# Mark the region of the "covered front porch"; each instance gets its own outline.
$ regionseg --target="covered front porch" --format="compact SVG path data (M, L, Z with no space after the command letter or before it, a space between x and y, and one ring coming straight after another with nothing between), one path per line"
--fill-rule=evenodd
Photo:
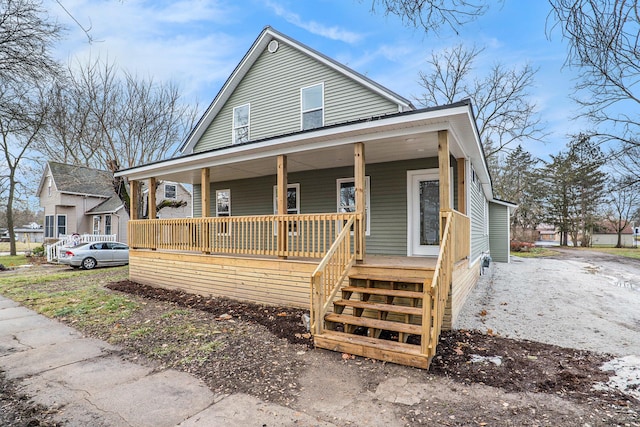
M312 333L317 346L425 368L433 357L442 325L449 326L456 312L457 298L473 285L479 270L476 260L471 260L470 219L466 214L470 162L459 141L466 129L454 131L437 117L416 115L411 124L393 122L358 124L336 130L327 129L221 149L121 172L128 177L133 195L144 179L152 189L158 180L191 183L194 187L194 219L156 219L151 209L149 219L136 219L136 198L131 199L132 218L129 223L130 275L133 281L207 295L223 296L267 304L289 305L310 309ZM148 204L155 203L150 192Z

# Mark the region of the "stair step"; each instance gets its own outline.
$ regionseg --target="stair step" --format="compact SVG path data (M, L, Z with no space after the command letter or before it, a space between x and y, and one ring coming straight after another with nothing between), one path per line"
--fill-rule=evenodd
M363 301L351 300L338 300L333 303L338 306L359 308L375 310L382 312L390 312L411 315L422 315L422 307L413 307L400 305L377 303Z
M433 272L425 272L424 275L418 274L408 275L404 277L400 277L396 275L387 275L383 273L379 272L362 272L354 274L349 274L350 279L383 281L400 283L423 284L428 278L429 282L433 276Z
M323 334L313 336L316 347L344 353L353 354L361 356L424 369L428 369L431 360L427 356L420 354L420 345L407 344L333 331L325 331Z
M348 286L341 289L344 292L358 292L363 294L367 294L389 296L394 296L404 298L410 298L423 299L423 293L421 292L409 291L397 290L382 288L369 288L357 286Z
M325 316L326 321L370 328L382 330L386 330L417 335L421 335L422 331L422 326L412 324L361 317L331 313L330 313Z

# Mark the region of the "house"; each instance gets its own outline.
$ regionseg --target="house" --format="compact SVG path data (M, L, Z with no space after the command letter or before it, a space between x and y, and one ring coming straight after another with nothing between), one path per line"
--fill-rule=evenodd
M118 241L127 242L127 223L129 216L113 187L113 174L108 171L50 161L46 165L38 189L38 195L45 219L44 238L52 242L73 234L107 237ZM184 206L177 209L166 207L160 211L161 216L175 218L191 216L191 193L184 185L173 182L164 182L157 185L156 200L185 200Z
M165 180L192 184L194 218L189 220L145 219L132 218L129 222L130 278L136 282L206 295L223 296L267 304L288 305L310 309L310 330L318 347L426 368L435 352L441 328L451 328L468 294L480 274L481 262L488 255L508 262L510 216L516 205L495 200L470 101L417 110L411 102L360 74L268 26L264 28L185 141L180 157L118 171L135 188Z
M14 229L16 239L24 243L43 243L44 241L43 234L44 236L44 230L41 225L34 222Z
M591 245L600 246L608 246L615 247L618 243L618 234L613 224L607 221L603 221L594 227L591 237ZM623 247L632 247L637 246L635 239L634 228L631 224L627 224L622 230L620 234L620 242Z

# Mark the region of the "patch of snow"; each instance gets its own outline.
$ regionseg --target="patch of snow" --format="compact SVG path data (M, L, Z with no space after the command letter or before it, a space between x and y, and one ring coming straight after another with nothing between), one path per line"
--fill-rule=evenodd
M484 356L473 354L471 356L471 363L492 363L496 365L497 366L501 366L502 362L502 357L500 356Z
M609 378L608 383L599 383L594 386L594 389L599 390L615 389L636 399L640 400L640 356L632 355L613 359L602 365L600 369L604 371L614 371L615 375Z

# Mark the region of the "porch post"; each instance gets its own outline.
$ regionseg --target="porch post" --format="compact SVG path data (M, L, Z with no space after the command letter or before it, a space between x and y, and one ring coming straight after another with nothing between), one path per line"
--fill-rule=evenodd
M210 169L206 167L201 169L201 217L203 218L210 217L211 210L210 201ZM210 230L209 223L204 222L202 223L200 240L202 249L208 249L210 240L209 241ZM203 253L210 254L209 250L203 250Z
M130 187L130 209L129 215L131 220L138 220L138 201L137 197L138 191L138 182L134 180L129 181Z
M150 177L148 184L149 189L148 202L148 219L156 219L156 190L155 192L156 186L156 177Z
M284 155L278 155L277 160L277 215L287 215L287 192L288 194L287 157ZM287 251L288 241L288 229L286 221L280 219L277 221L278 227L277 249L279 253L283 253ZM286 259L286 255L280 255L280 259Z
M354 175L355 197L355 202L356 212L361 214L362 220L358 222L358 225L356 229L356 246L355 250L356 254L356 260L363 261L365 253L366 211L365 182L365 154L364 143L356 143L354 146Z
M439 192L440 212L451 210L450 190L451 186L450 179L450 161L448 130L438 131L438 148L439 170ZM442 241L444 229L444 225L440 216L440 241Z
M457 159L457 176L458 180L457 187L457 194L458 208L457 210L461 213L466 214L466 189L465 189L467 177L466 176L466 159L462 158Z
M201 168L201 200L202 208L201 217L209 217L211 212L210 201L210 172L209 168Z

